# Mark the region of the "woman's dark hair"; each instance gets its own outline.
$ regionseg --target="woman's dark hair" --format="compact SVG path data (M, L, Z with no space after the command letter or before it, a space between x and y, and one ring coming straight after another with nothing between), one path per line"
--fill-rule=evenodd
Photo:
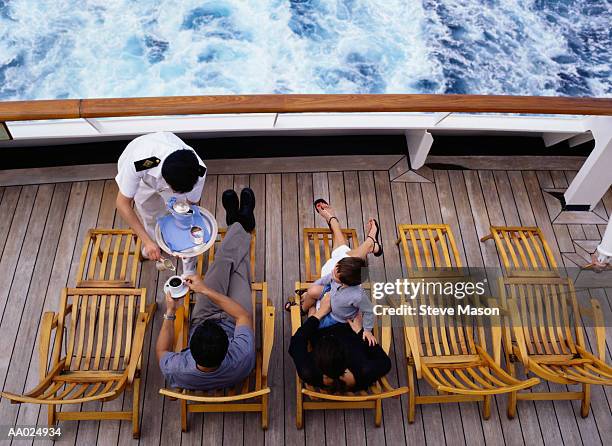
M228 348L229 343L227 335L223 329L216 323L210 320L206 320L195 329L191 337L189 344L191 353L197 365L204 367L208 367L212 368L219 367L225 358Z
M360 284L363 282L362 277L362 269L366 267L366 262L362 258L356 257L347 257L338 261L336 266L338 279L344 284L350 286L355 286Z
M162 165L162 176L175 193L187 193L191 191L197 182L199 178L203 176L206 171L205 167L200 165L196 155L192 150L180 149L173 152L166 157Z
M336 339L333 335L328 335L320 338L314 347L314 360L315 364L323 374L334 380L338 380L344 373L347 368L348 362L347 354L343 344Z

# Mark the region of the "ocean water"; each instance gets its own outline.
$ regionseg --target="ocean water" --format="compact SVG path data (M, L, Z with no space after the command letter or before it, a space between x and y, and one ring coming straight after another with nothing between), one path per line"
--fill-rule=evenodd
M178 0L0 0L0 100L21 99L265 93L455 93L593 96L612 96L612 0Z

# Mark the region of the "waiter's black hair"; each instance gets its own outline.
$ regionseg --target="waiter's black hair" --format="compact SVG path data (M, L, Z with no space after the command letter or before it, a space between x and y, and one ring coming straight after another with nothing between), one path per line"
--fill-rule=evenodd
M162 165L162 176L175 193L187 193L191 191L200 177L204 176L206 170L204 166L200 165L196 154L191 150L180 149L175 151L166 157Z
M226 356L229 344L229 341L226 333L222 327L213 321L206 320L194 330L189 343L191 353L197 365L204 367L216 368L220 366Z

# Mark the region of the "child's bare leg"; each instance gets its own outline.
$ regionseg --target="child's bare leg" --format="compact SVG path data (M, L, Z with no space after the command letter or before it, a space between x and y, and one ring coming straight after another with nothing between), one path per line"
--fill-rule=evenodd
M316 302L319 298L324 288L322 285L312 285L308 288L307 292L302 295L301 306L302 310L305 311L309 310L310 308L314 308Z
M374 248L374 240L376 232L376 228L373 222L373 219L369 219L368 222L366 239L362 244L355 248L349 251L347 254L352 257L359 257L366 260L368 254L373 252Z
M321 203L319 206L319 212L321 216L325 219L329 226L332 232L332 248L334 249L342 245L348 245L348 241L346 239L341 229L341 227L337 218L331 218L337 216L334 210L329 204Z

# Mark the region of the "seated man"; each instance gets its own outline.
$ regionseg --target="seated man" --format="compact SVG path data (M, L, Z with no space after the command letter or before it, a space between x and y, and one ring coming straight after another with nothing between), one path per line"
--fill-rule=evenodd
M168 386L193 390L209 390L230 387L244 380L251 372L255 364L255 336L252 323L251 284L249 259L250 233L255 227L254 213L255 198L251 189L242 189L239 207L238 197L234 191L226 191L223 196L223 204L226 210L228 230L204 279L196 275L188 276L187 282L191 290L197 294L192 314L189 347L180 352L173 352L175 311L182 304L166 293L166 311L156 347L157 358Z

